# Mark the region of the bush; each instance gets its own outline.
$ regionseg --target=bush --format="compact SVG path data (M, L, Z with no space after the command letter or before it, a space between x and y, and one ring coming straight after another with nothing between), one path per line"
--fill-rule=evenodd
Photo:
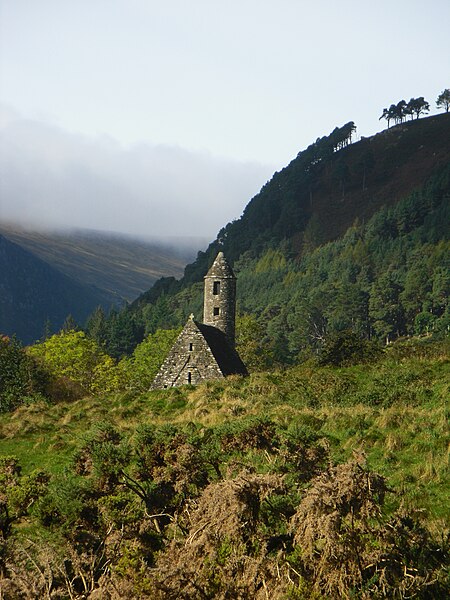
M379 357L382 351L380 347L373 342L359 336L351 331L343 331L329 337L324 343L319 360L319 365L349 366L354 364L374 361Z

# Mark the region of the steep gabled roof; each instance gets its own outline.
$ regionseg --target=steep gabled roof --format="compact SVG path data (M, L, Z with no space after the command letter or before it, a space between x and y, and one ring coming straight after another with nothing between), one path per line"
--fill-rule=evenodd
M202 334L212 352L223 375L226 376L234 374L248 375L247 369L236 351L230 346L224 333L218 328L200 323L194 322Z

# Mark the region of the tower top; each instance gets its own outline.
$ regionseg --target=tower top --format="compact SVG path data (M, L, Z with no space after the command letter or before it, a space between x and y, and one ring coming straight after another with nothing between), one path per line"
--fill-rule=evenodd
M211 277L216 278L237 279L234 273L224 255L224 254L221 250L217 255L211 267L204 278L209 278Z

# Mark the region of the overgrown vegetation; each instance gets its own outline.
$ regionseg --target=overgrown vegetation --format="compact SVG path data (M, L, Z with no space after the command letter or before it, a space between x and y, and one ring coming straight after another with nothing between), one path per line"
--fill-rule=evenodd
M144 393L138 390L93 396L51 404L35 403L0 417L0 437L2 494L0 500L2 592L5 598L197 598L442 598L448 594L448 463L448 344L424 337L395 344L361 364L353 358L349 367L315 366L309 363L282 371L258 372L247 378L235 377L198 386Z

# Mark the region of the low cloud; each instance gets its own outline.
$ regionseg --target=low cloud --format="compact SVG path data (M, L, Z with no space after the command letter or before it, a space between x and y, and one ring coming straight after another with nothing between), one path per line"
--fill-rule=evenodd
M182 148L144 143L127 148L108 137L91 138L71 133L43 122L24 119L8 108L0 108L0 220L31 226L55 229L74 228L86 228L127 233L142 236L197 236L212 239L220 228L232 219L239 217L251 197L256 194L275 169L271 166L248 162L245 163Z

